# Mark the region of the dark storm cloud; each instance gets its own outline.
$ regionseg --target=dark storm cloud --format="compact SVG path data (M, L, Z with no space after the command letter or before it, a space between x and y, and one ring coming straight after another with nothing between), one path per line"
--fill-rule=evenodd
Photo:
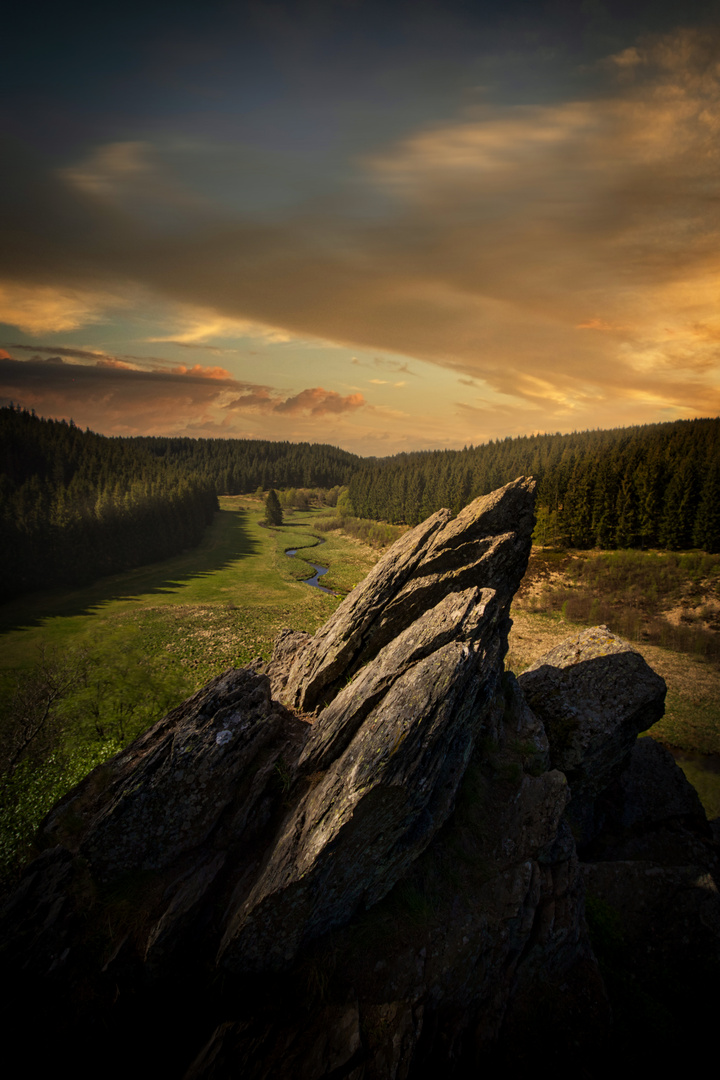
M356 410L365 404L361 394L352 394L344 398L333 392L314 387L289 396L276 388L234 380L223 369L179 366L173 371L139 370L111 358L102 358L91 365L70 363L61 356L18 361L0 350L0 398L31 408L43 415L70 415L83 426L93 426L106 432L175 430L216 424L220 411L226 414L256 412L314 416Z
M93 361L104 358L106 354L97 350L88 350L79 348L59 346L56 345L50 346L9 343L8 347L13 349L42 354L47 353L59 357L67 357L82 360Z

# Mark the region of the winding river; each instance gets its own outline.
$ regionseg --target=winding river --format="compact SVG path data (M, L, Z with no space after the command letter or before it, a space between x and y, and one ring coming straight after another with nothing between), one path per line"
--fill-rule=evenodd
M306 579L303 579L304 583L319 589L325 593L331 595L336 595L333 590L327 588L319 583L319 579L328 572L329 568L314 563L306 559L305 560L315 571L314 575ZM315 544L304 545L300 547L286 549L285 554L289 557L294 557L299 550L304 550L326 542L323 538L318 538Z

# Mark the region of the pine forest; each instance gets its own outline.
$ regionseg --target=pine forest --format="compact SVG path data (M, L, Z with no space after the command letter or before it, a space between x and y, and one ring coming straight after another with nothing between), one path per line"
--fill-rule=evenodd
M344 508L361 518L413 526L445 505L456 512L473 499L521 475L533 475L538 481L536 542L578 548L651 548L720 550L720 419L701 419L610 430L510 438L460 450L414 452L381 459L361 457L328 445L250 440L146 437L112 438L80 430L71 422L44 419L12 406L0 409L0 599L38 588L80 586L102 575L162 559L197 544L217 508L217 495L298 488L348 487Z
M711 418L609 430L510 438L467 449L403 454L387 459L364 463L349 482L350 499L356 515L414 525L445 505L456 512L478 495L489 492L520 475L533 475L538 482L536 508L538 523L534 539L540 543L579 548L660 548L676 550L698 547L710 552L720 552L720 419Z

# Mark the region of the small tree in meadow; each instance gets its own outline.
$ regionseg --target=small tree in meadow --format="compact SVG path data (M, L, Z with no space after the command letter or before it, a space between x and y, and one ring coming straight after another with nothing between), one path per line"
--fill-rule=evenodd
M265 502L265 522L269 525L282 525L283 521L283 515L281 506L277 494L273 488L268 493Z

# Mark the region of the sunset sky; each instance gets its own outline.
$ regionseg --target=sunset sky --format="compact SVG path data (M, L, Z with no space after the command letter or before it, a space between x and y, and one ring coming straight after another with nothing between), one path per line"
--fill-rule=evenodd
M458 446L521 433L579 430L720 414L720 3L611 2L374 2L126 3L89 9L28 2L4 15L0 107L3 144L0 174L0 398L106 433L252 437L329 442L366 455Z

